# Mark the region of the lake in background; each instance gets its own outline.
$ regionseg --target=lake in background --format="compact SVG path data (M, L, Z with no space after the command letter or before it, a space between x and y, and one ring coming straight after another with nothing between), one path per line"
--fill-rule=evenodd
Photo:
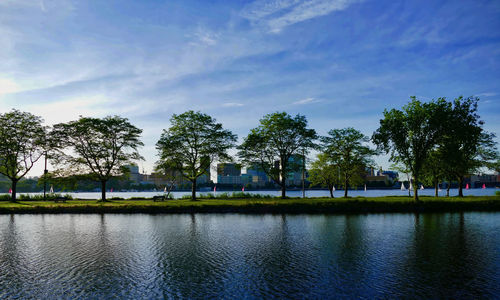
M0 215L0 298L101 298L135 299L144 298L265 298L278 297L323 299L343 297L382 298L497 298L500 294L500 213L443 213L437 214L301 215L240 215L234 214L122 215L118 214L88 215L67 214L55 215Z
M402 191L398 189L392 189L370 190L370 189L365 192L364 190L348 190L348 196L355 197L361 196L366 197L393 196L408 196L408 191ZM134 197L143 197L150 198L157 195L163 195L163 191L158 191L156 192L107 192L106 195L107 199L114 197L119 197L127 199ZM464 196L477 196L494 195L496 191L500 191L500 189L490 188L482 189L479 188L475 189L463 190ZM101 199L101 192L88 192L68 193L62 192L62 194L70 194L73 198L86 199ZM306 190L306 197L329 197L330 195L328 190ZM258 191L246 191L245 193L276 196L281 196L281 191L277 190L260 190ZM302 190L291 190L286 192L288 197L302 197ZM434 196L434 189L425 189L417 191L419 195L425 195ZM175 198L180 198L185 195L191 195L191 191L184 191L182 192L172 192ZM334 192L334 197L343 197L345 191L341 190L338 190ZM458 195L458 189L450 189L450 196L454 196ZM444 189L439 192L439 196L446 196L446 190ZM214 194L228 193L231 194L233 191L219 191ZM197 195L203 194L214 193L210 191L198 192ZM18 193L21 194L28 194L35 195L44 193Z

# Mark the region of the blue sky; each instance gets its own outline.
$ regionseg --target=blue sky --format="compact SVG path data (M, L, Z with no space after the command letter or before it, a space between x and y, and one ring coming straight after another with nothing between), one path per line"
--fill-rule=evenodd
M277 111L306 114L311 127L323 135L330 129L351 126L370 136L377 127L384 109L403 106L413 94L422 100L440 97L454 98L460 95L480 97L480 114L485 121L487 130L500 134L500 1L353 1L349 0L187 1L140 1L0 0L0 113L16 108L40 115L50 124L77 119L79 115L100 117L117 114L128 118L137 126L144 129L142 153L147 160L141 164L149 172L156 160L155 144L163 128L168 128L170 115L192 109L210 114L242 139L264 114ZM376 160L383 167L389 166L385 156Z

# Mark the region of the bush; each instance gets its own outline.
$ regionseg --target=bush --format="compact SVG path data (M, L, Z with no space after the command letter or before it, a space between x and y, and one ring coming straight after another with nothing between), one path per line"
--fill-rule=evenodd
M198 199L244 199L248 198L255 199L266 199L275 198L274 196L248 193L240 192L234 192L230 193L226 192L222 192L214 193L210 192L208 193L203 193L199 194ZM188 195L184 195L180 198L182 199L191 199L191 195L190 194Z
M71 195L67 194L63 195L58 193L54 193L50 194L46 194L45 200L43 194L36 194L32 195L28 194L20 194L18 198L19 200L26 201L35 201L54 200L55 198L59 198L63 197L69 199L73 199Z
M11 198L10 194L2 194L4 195L0 195L0 201L10 201L11 199Z
M233 192L231 196L231 198L246 198L261 199L265 199L274 198L274 196L269 195L265 194L265 195L260 194L256 194L240 192Z
M495 195L500 196L500 191L495 191Z

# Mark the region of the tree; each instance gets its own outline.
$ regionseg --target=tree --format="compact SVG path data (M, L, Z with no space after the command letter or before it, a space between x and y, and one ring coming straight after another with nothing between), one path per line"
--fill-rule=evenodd
M44 155L47 145L46 139L47 137L47 128L42 125L43 120L39 117L27 112L24 112L14 109L11 111L0 115L0 173L9 178L11 182L12 196L11 201L16 202L17 183L30 171L35 163Z
M330 193L330 197L333 198L333 189L334 185L339 183L338 176L338 166L333 164L325 153L321 153L317 155L317 159L312 162L311 167L309 171L309 179L313 185L318 185L323 186L328 188Z
M55 172L62 176L77 174L101 182L101 201L106 201L106 184L109 179L123 175L127 172L125 166L132 164L134 161L143 159L137 151L138 147L144 145L140 140L141 130L130 123L128 119L117 116L109 116L102 118L80 117L79 120L54 125L52 142L59 150L59 154L55 159L56 165L63 166Z
M449 177L455 178L458 182L459 192L459 196L463 198L463 183L465 176L470 174L482 167L492 167L495 161L498 157L494 140L495 134L485 132L482 127L484 123L477 114L477 110L479 98L470 97L465 99L461 96L449 104L451 108L443 123L445 128L439 142L439 150L442 154L445 171Z
M432 150L435 148L443 130L442 121L447 117L449 104L442 98L426 103L422 103L413 96L410 102L404 106L402 110L393 109L389 111L384 110L384 119L380 119L380 126L375 132L372 137L373 142L377 145L379 149L391 154L391 161L403 164L405 168L409 170L413 177L414 195L414 200L419 202L417 185L423 170L424 164Z
M160 158L158 165L168 165L179 172L192 183L192 201L196 200L196 182L198 177L207 173L212 163L217 160L221 161L230 159L227 151L234 146L237 138L231 131L223 129L222 124L216 122L216 120L210 116L199 112L188 111L179 115L174 114L170 120L172 126L163 132L159 140L156 145Z
M438 192L439 190L439 183L441 180L446 178L446 175L444 163L446 159L442 153L439 149L435 149L430 152L428 157L424 163L422 175L422 180L428 184L434 186L435 192L435 197L439 196Z
M239 147L238 155L246 165L257 163L262 170L277 184L281 187L282 198L286 198L286 180L288 173L292 171L292 166L289 165L289 160L291 156L300 152L307 152L307 150L315 147L314 141L317 137L315 130L307 128L307 122L306 117L298 114L294 118L285 112L278 112L265 115L260 121L260 125L252 130Z
M348 193L348 189L351 184L356 185L360 184L364 181L362 176L367 166L373 163L371 157L377 153L362 143L368 143L369 138L356 129L350 127L348 128L331 130L328 132L329 136L321 137L322 146L332 164L337 166L342 177L344 185L344 197L347 197Z
M393 170L398 171L398 179L401 183L401 185L404 185L402 175L405 175L408 182L410 183L411 181L411 173L405 166L400 163L394 163L389 167ZM408 188L408 197L411 197L411 190L412 189Z
M171 161L168 161L157 164L154 169L163 176L165 180L165 190L164 188L165 196L164 194L165 199L169 199L171 193L175 186L177 182L180 182L182 178L182 174L178 171L175 169L175 165L173 165Z

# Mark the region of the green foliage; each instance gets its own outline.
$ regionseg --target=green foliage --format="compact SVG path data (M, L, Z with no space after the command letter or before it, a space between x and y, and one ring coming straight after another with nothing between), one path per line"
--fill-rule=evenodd
M192 199L195 200L196 196L196 179L202 175L207 173L211 165L215 160L222 161L231 159L227 152L231 148L235 145L236 137L231 131L223 129L222 124L217 123L215 119L208 115L200 112L188 111L179 115L174 114L170 119L171 127L163 132L156 146L159 153L160 159L157 164L159 168L170 169L180 172L185 178L192 182Z
M423 172L424 164L431 152L435 147L443 132L442 120L446 118L449 112L450 105L442 98L426 103L421 102L414 97L412 97L410 102L404 106L402 110L393 109L389 111L384 110L384 119L380 119L380 126L373 135L372 139L379 149L387 153L391 153L391 161L403 164L406 169L412 174L414 183L417 184ZM416 201L418 201L418 190L415 189L414 196Z
M446 171L445 163L447 158L443 156L442 152L438 149L433 149L430 154L424 163L422 175L421 180L424 184L433 186L435 189L435 197L438 197L438 186L439 182L448 177Z
M314 140L318 138L315 129L307 129L307 119L301 115L291 116L285 112L278 112L266 115L260 120L260 125L252 130L239 147L238 155L246 165L251 165L258 164L261 169L276 183L281 186L282 197L286 197L286 178L289 172L293 170L291 165L288 163L291 156L295 154L302 154L302 151L306 152L310 149L316 147Z
M267 199L274 198L274 197L270 195L252 194L253 193L235 192L231 193L225 192L218 192L216 193L201 193L198 198L199 199ZM183 195L180 199L186 200L187 199L191 199L191 195Z
M317 185L328 188L330 192L330 195L333 199L333 194L332 190L335 185L340 183L339 174L339 170L338 166L332 163L327 154L323 153L317 154L317 159L311 163L311 167L309 171L309 180L312 185Z
M399 180L402 185L404 181L411 182L411 171L405 166L400 163L394 163L389 167L393 170L397 171L399 175L398 181ZM411 191L412 190L408 189L408 197L411 197Z
M59 198L63 197L69 200L73 199L73 197L69 194L65 194L65 195L58 193L47 193L45 199L43 195L44 194L20 194L18 200L21 201L37 201L50 200L54 200L55 198ZM8 194L2 194L4 195L0 195L0 201L11 201L12 199L10 195Z
M58 154L53 156L57 165L62 166L55 173L59 176L65 177L77 174L81 176L87 176L92 179L101 182L102 196L102 200L105 201L105 189L106 183L110 178L123 175L126 171L125 166L131 164L137 160L142 159L137 150L139 146L143 146L140 137L142 130L131 124L127 119L116 116L109 116L101 119L97 118L83 117L76 121L72 121L55 125L52 134L52 145L58 149Z
M49 200L53 200L56 198L65 198L69 200L73 199L73 197L69 194L65 194L65 195L58 193L47 193L45 199L43 195L44 194L21 194L19 198L19 200L24 201L38 201Z
M42 124L42 119L28 112L24 112L14 109L11 111L0 115L0 174L4 175L10 179L12 183L12 201L16 201L16 196L17 182L27 174L31 170L33 166L43 155L47 148L47 129Z
M477 114L478 98L471 97L467 98L459 97L452 102L446 116L442 121L444 128L443 133L439 141L439 151L445 172L448 178L458 180L459 184L459 195L463 197L462 190L462 184L464 177L483 167L494 168L495 162L498 158L495 144L493 140L495 136L494 134L485 132L482 127L484 123Z
M328 132L329 136L323 137L321 139L324 151L330 164L337 167L342 177L345 192L344 197L347 197L348 189L350 185L361 185L364 181L364 175L366 167L373 164L372 156L377 153L364 144L369 141L369 138L356 129L350 127L348 128L331 130Z
M12 200L12 196L11 198L10 194L4 194L0 195L0 201L10 201Z

